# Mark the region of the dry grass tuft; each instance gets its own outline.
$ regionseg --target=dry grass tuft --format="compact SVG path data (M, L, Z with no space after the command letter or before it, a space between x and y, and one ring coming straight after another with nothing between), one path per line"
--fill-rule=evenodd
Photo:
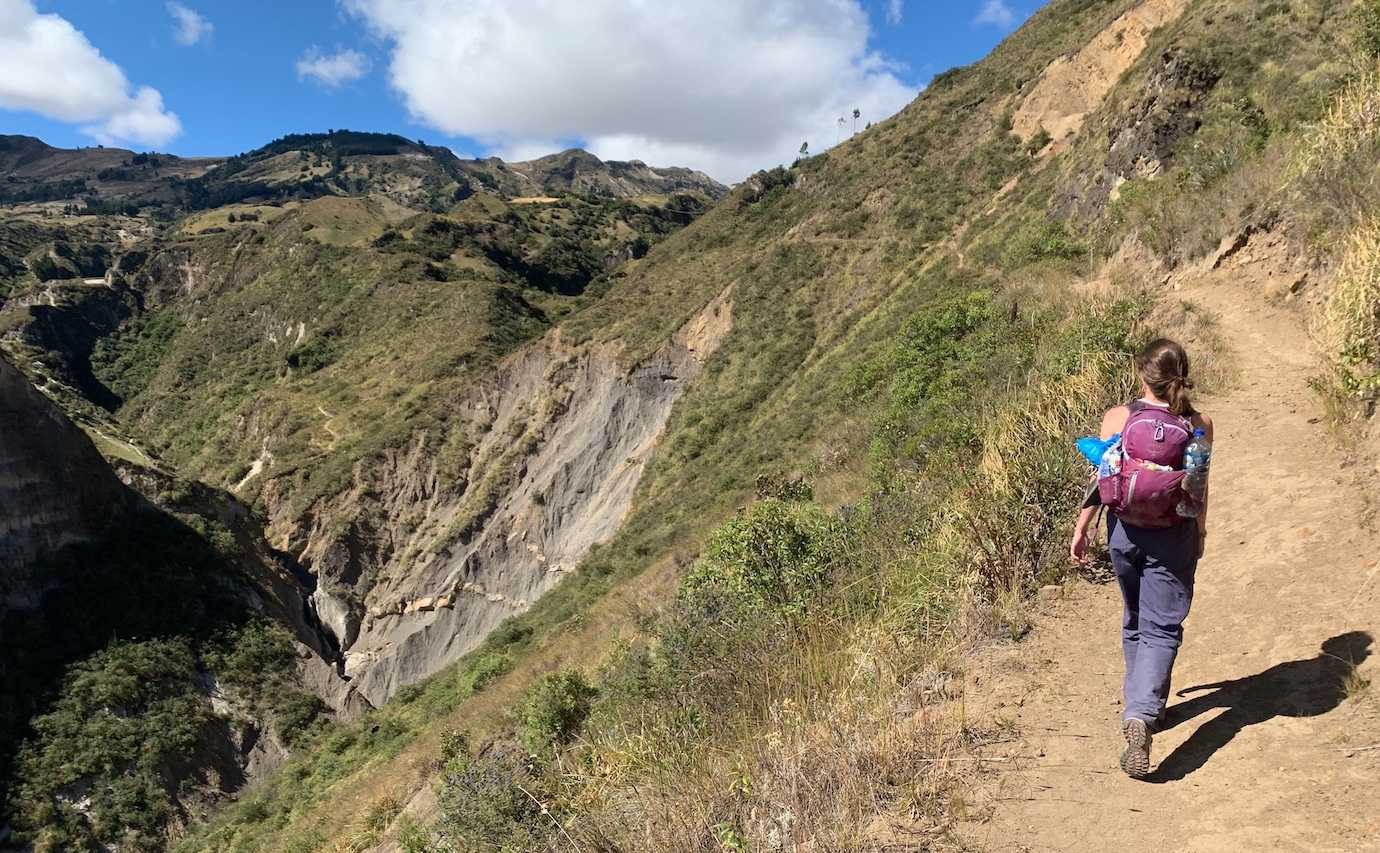
M1347 398L1370 398L1380 392L1380 223L1370 222L1356 230L1349 239L1325 307L1316 324L1316 333L1322 343L1331 381Z
M1380 149L1380 66L1371 65L1360 72L1334 97L1325 117L1309 129L1297 146L1286 173L1287 180L1301 200L1297 205L1300 218L1313 224L1309 228L1315 237L1345 233L1346 227L1365 222L1380 196L1380 176L1374 168L1375 158Z
M1292 173L1295 178L1332 170L1368 145L1380 140L1380 67L1372 67L1359 74L1336 96L1323 119L1314 126L1298 149Z
M961 812L953 799L963 777L972 772L958 677L935 661L917 670L915 655L924 653L912 644L898 645L894 634L873 626L860 630L841 648L827 625L795 645L792 655L748 677L741 690L754 696L752 704L705 736L688 753L679 755L658 737L627 732L592 745L593 764L569 768L584 786L576 807L588 817L583 839L592 845L609 840L626 849L694 852L748 849L783 850L802 846L825 850L866 850L883 815L931 839L943 838Z

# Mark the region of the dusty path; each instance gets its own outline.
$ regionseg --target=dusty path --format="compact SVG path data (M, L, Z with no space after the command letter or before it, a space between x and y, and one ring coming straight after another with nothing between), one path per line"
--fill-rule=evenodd
M987 749L994 761L975 792L976 804L992 807L991 818L970 825L964 836L971 846L996 851L1380 851L1380 585L1375 534L1366 528L1367 502L1380 495L1375 458L1351 463L1329 441L1307 381L1316 368L1298 312L1271 306L1258 290L1241 286L1224 274L1204 274L1186 282L1185 296L1215 312L1239 376L1231 388L1199 402L1217 423L1210 536L1173 688L1233 681L1223 689L1198 691L1171 701L1171 729L1157 736L1151 758L1158 768L1149 783L1131 781L1117 770L1120 677L1119 597L1114 585L1071 584L1063 599L1046 608L1031 639L1000 653L969 690L969 705L1014 721L1019 738ZM1353 658L1369 689L1345 683L1350 669L1328 653Z

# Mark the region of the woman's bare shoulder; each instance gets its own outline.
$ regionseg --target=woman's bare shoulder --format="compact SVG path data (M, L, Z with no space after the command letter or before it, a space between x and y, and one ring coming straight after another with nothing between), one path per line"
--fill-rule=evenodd
M1107 410L1103 418L1101 432L1101 438L1106 439L1113 435L1122 431L1130 415L1130 406L1122 405Z

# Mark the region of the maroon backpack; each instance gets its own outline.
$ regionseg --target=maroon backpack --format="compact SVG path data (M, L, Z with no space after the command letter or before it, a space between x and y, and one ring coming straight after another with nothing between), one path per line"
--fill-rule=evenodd
M1168 529L1183 521L1176 508L1184 496L1183 487L1185 449L1192 439L1193 425L1189 419L1173 414L1166 409L1136 401L1130 404L1130 414L1121 434L1121 469L1101 478L1097 484L1101 500L1118 518L1137 527Z

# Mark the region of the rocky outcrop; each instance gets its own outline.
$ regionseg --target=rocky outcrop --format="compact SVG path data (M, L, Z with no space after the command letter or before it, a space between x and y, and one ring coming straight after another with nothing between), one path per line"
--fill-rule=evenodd
M313 508L307 519L295 519L273 480L265 488L272 540L311 569L320 582L313 597L316 609L342 649L345 671L363 696L376 705L404 685L438 671L475 646L504 619L523 610L577 567L593 545L611 538L630 509L637 484L675 404L731 329L731 306L727 292L709 304L655 353L630 369L619 364L617 349L604 345L568 346L556 331L505 360L493 381L458 404L460 423L438 454L422 435L373 466L359 465L352 489Z
M1196 133L1202 122L1197 110L1217 83L1220 75L1214 66L1176 49L1161 55L1140 96L1116 120L1108 134L1109 144L1106 158L1101 168L1091 173L1076 176L1053 200L1055 214L1064 218L1090 218L1098 215L1127 180L1157 177L1181 141Z

